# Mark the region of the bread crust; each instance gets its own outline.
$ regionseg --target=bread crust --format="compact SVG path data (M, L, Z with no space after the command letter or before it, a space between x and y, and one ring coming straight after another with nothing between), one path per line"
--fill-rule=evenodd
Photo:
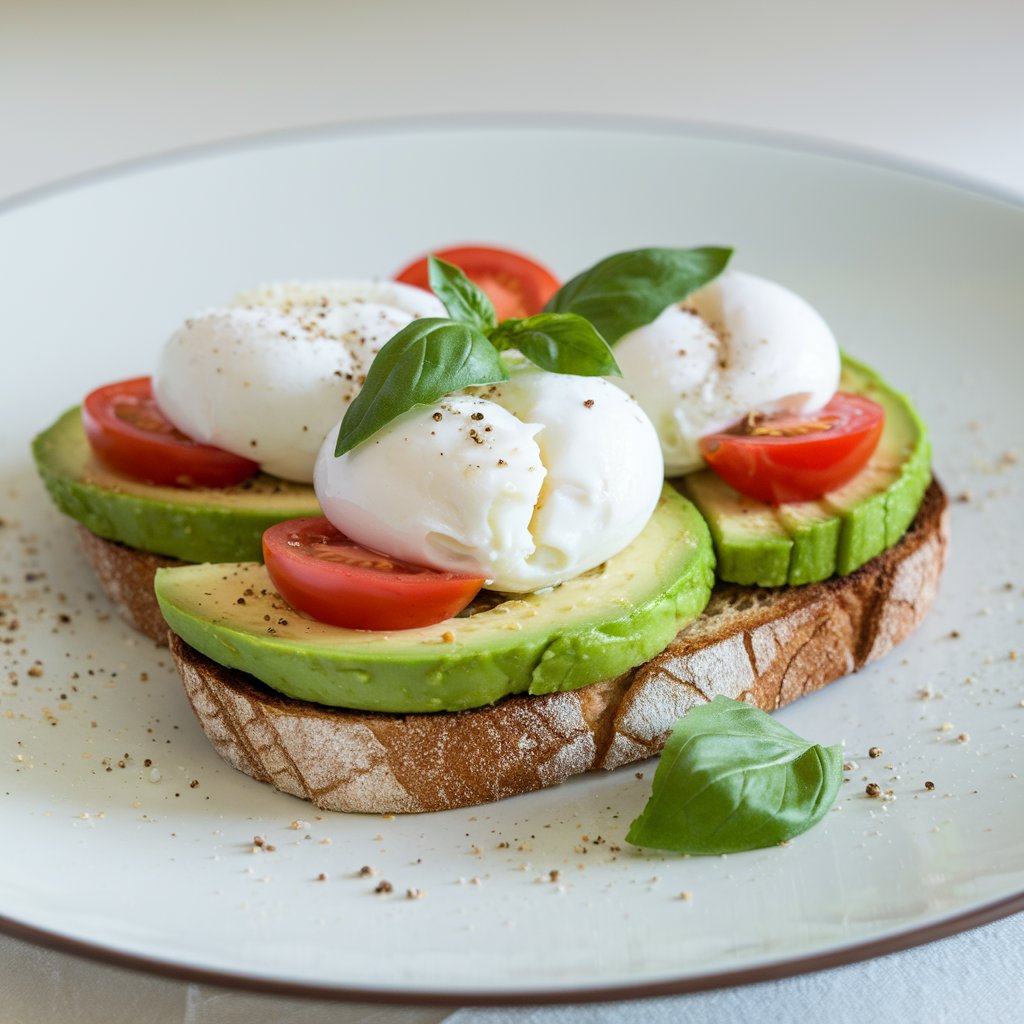
M622 676L573 691L536 696L511 696L490 707L454 713L392 715L328 708L283 697L250 677L214 663L172 635L169 644L196 716L217 752L238 770L327 810L375 813L423 812L475 805L553 785L584 772L617 767L653 756L662 748L673 723L690 708L722 693L771 711L858 669L888 652L920 623L937 592L948 540L947 500L939 484L932 482L912 527L900 542L852 574L809 585L774 590L730 585L717 586L707 610L654 659Z
M154 588L154 577L158 568L187 564L171 557L152 554L99 536L79 524L75 524L80 546L104 593L112 601L129 624L161 646L166 646L168 641L168 629L156 599Z

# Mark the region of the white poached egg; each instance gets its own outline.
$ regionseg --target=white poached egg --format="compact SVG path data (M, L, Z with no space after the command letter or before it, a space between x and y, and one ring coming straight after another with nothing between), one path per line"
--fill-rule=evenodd
M624 377L615 381L632 395L651 418L661 441L666 473L671 476L697 470L705 464L699 449L699 438L723 430L753 412L769 414L777 412L808 413L822 408L837 391L841 367L838 345L827 323L803 298L775 282L730 269L680 303L667 307L654 321L621 337L613 352Z
M441 303L430 293L408 285L384 280L355 280L268 285L237 296L232 306L193 317L171 336L162 350L153 379L155 400L166 417L187 436L256 461L264 471L288 480L311 483L317 452L328 429L339 419L361 387L373 357L391 337L415 318L447 315Z
M597 566L627 546L644 528L659 499L664 475L658 438L648 418L631 398L604 379L563 375L525 368L514 371L510 381L471 389L406 413L341 458L334 456L337 427L328 434L316 462L315 487L324 514L341 532L362 545L417 564L484 577L495 590L521 594L552 586Z

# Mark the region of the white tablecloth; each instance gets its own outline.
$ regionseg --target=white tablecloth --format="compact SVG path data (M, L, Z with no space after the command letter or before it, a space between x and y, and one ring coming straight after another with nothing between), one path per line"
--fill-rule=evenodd
M297 126L392 115L501 111L546 111L648 115L760 128L859 145L1024 197L1024 6L1015 0L961 4L948 0L869 0L841 6L798 0L767 4L592 0L585 5L538 0L491 6L475 0L437 0L433 3L306 0L282 4L229 0L161 5L109 0L88 4L41 2L0 9L0 198L113 162L202 142ZM882 1020L1019 1021L1024 1003L1024 917L1020 916L916 949L831 971L738 989L611 1006L454 1011L452 1024L601 1021L793 1021L817 1018L837 1024ZM112 969L0 936L0 1022L207 1024L381 1020L424 1024L449 1017L449 1009L345 1006L224 991Z

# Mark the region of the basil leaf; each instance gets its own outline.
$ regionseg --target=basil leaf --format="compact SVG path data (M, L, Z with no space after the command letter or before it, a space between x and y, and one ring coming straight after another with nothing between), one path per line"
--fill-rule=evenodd
M731 249L707 247L688 249L646 248L612 255L565 283L546 304L545 311L575 313L589 320L610 345L614 345L623 335L654 320L667 306L678 302L716 277L724 270L732 253Z
M452 264L431 255L427 257L430 288L445 307L452 319L472 325L485 332L494 328L497 322L495 309L489 297L469 279L461 269Z
M499 354L482 332L472 325L439 318L416 319L394 335L381 349L371 364L362 388L350 405L342 421L334 453L339 457L362 443L394 419L418 405L428 404L467 386L494 383L508 379L508 373Z
M802 833L819 821L835 802L842 780L842 748L808 743L766 713L747 704L718 695L710 704L690 710L673 728L654 776L651 796L642 814L632 823L626 840L633 844L692 854L726 854L774 845Z
M509 319L502 322L490 335L490 341L499 350L514 348L539 367L550 372L588 376L621 376L621 372L607 343L589 321L575 314L542 313L525 319Z

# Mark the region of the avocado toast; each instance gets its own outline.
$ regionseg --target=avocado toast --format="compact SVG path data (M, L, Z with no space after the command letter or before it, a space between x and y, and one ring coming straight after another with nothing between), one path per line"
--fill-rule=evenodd
M928 437L911 406L868 369L847 360L843 385L868 391L887 404L887 426L872 462L843 490L795 507L764 506L728 488L693 487L693 476L674 481L644 535L594 573L523 601L514 598L426 629L376 638L296 620L256 567L216 566L159 572L157 595L172 630L171 649L197 717L218 753L242 772L329 810L383 813L430 811L477 804L559 783L575 774L625 765L656 755L681 715L721 694L771 711L881 658L919 624L937 591L947 544L946 497L930 474ZM602 620L610 607L667 610L674 589L677 631L660 629L643 613ZM742 583L720 578L704 610L710 537L727 575L738 565ZM666 505L674 507L693 543L656 541ZM616 662L603 646L609 638L632 641ZM700 498L707 530L678 492ZM674 548L675 583L666 592L665 557ZM777 574L760 585L748 577L765 566Z
M326 809L397 814L481 803L555 784L581 772L625 765L657 754L677 717L718 693L749 700L770 711L882 657L922 620L936 592L946 549L946 499L910 438L901 466L924 466L923 483L928 488L907 533L848 575L776 588L719 581L702 612L653 653L637 652L642 663L620 672L613 663L606 675L577 689L514 694L460 712L398 711L394 713L322 705L283 695L243 670L222 666L172 633L171 648L198 720L218 753L239 770ZM152 634L166 642L167 623L158 607L151 582L158 567L179 562L109 541L81 527L83 547L129 620L150 621ZM182 633L206 633L222 651L237 645L229 638L232 626L197 620L192 604L197 588L183 588L185 580L211 576L229 592L223 567L185 566L179 579L174 573L165 574L165 604L169 607L178 588L193 593L171 616L182 624ZM245 603L249 622L273 615L272 628L291 614L272 591ZM457 633L478 615L456 620L451 641L443 639L447 629L435 628L433 650L443 653L462 639ZM516 612L528 606L514 599L487 609L491 620L516 621ZM886 487L864 495L866 510L884 509L894 499ZM747 516L768 516L776 523L777 510L763 509L733 493L730 499L751 509ZM777 558L779 530L775 525L769 534L771 565ZM891 481L904 479L906 472L891 473ZM685 478L675 484L690 493Z
M574 279L533 319L497 322L493 308L454 267L431 261L432 285L452 316L410 324L385 345L348 412L316 456L316 495L343 547L325 536L311 545L316 574L352 560L386 573L464 571L491 589L454 617L435 616L416 628L324 620L296 589L276 575L265 535L266 568L250 561L163 567L148 563L173 651L196 714L217 750L237 768L332 810L393 812L464 806L552 784L580 771L629 763L657 752L678 716L719 693L773 709L880 656L917 624L934 594L945 550L945 498L930 476L927 434L909 403L862 365L840 359L827 325L792 293L749 275L733 274L701 311L702 286L722 272L728 250L641 250L605 260L636 287L631 267L654 265L668 276L628 319L607 304L608 268ZM631 354L664 302L670 288L669 314L713 370L695 418L653 428L658 396L641 412L643 381L607 382L620 372L606 338L572 306L579 302L614 345L624 334ZM807 467L823 444L831 453L811 488L798 472L785 499L758 499L721 470L710 452L744 448L760 459L796 450ZM761 377L743 365L744 341L729 325L729 292L789 315L787 346L809 365L782 362L756 324L744 358L763 365ZM694 467L697 435L711 470L689 471L655 501L644 496L664 464ZM743 422L720 434L737 402L757 403ZM516 539L516 516L529 516L528 550ZM112 576L132 551L119 547L109 560ZM279 543L307 551L298 533L285 533ZM693 308L673 298L696 290ZM709 605L716 559L720 586ZM498 355L504 347L520 351L509 363ZM200 523L218 516L192 509ZM859 408L868 419L849 425Z

